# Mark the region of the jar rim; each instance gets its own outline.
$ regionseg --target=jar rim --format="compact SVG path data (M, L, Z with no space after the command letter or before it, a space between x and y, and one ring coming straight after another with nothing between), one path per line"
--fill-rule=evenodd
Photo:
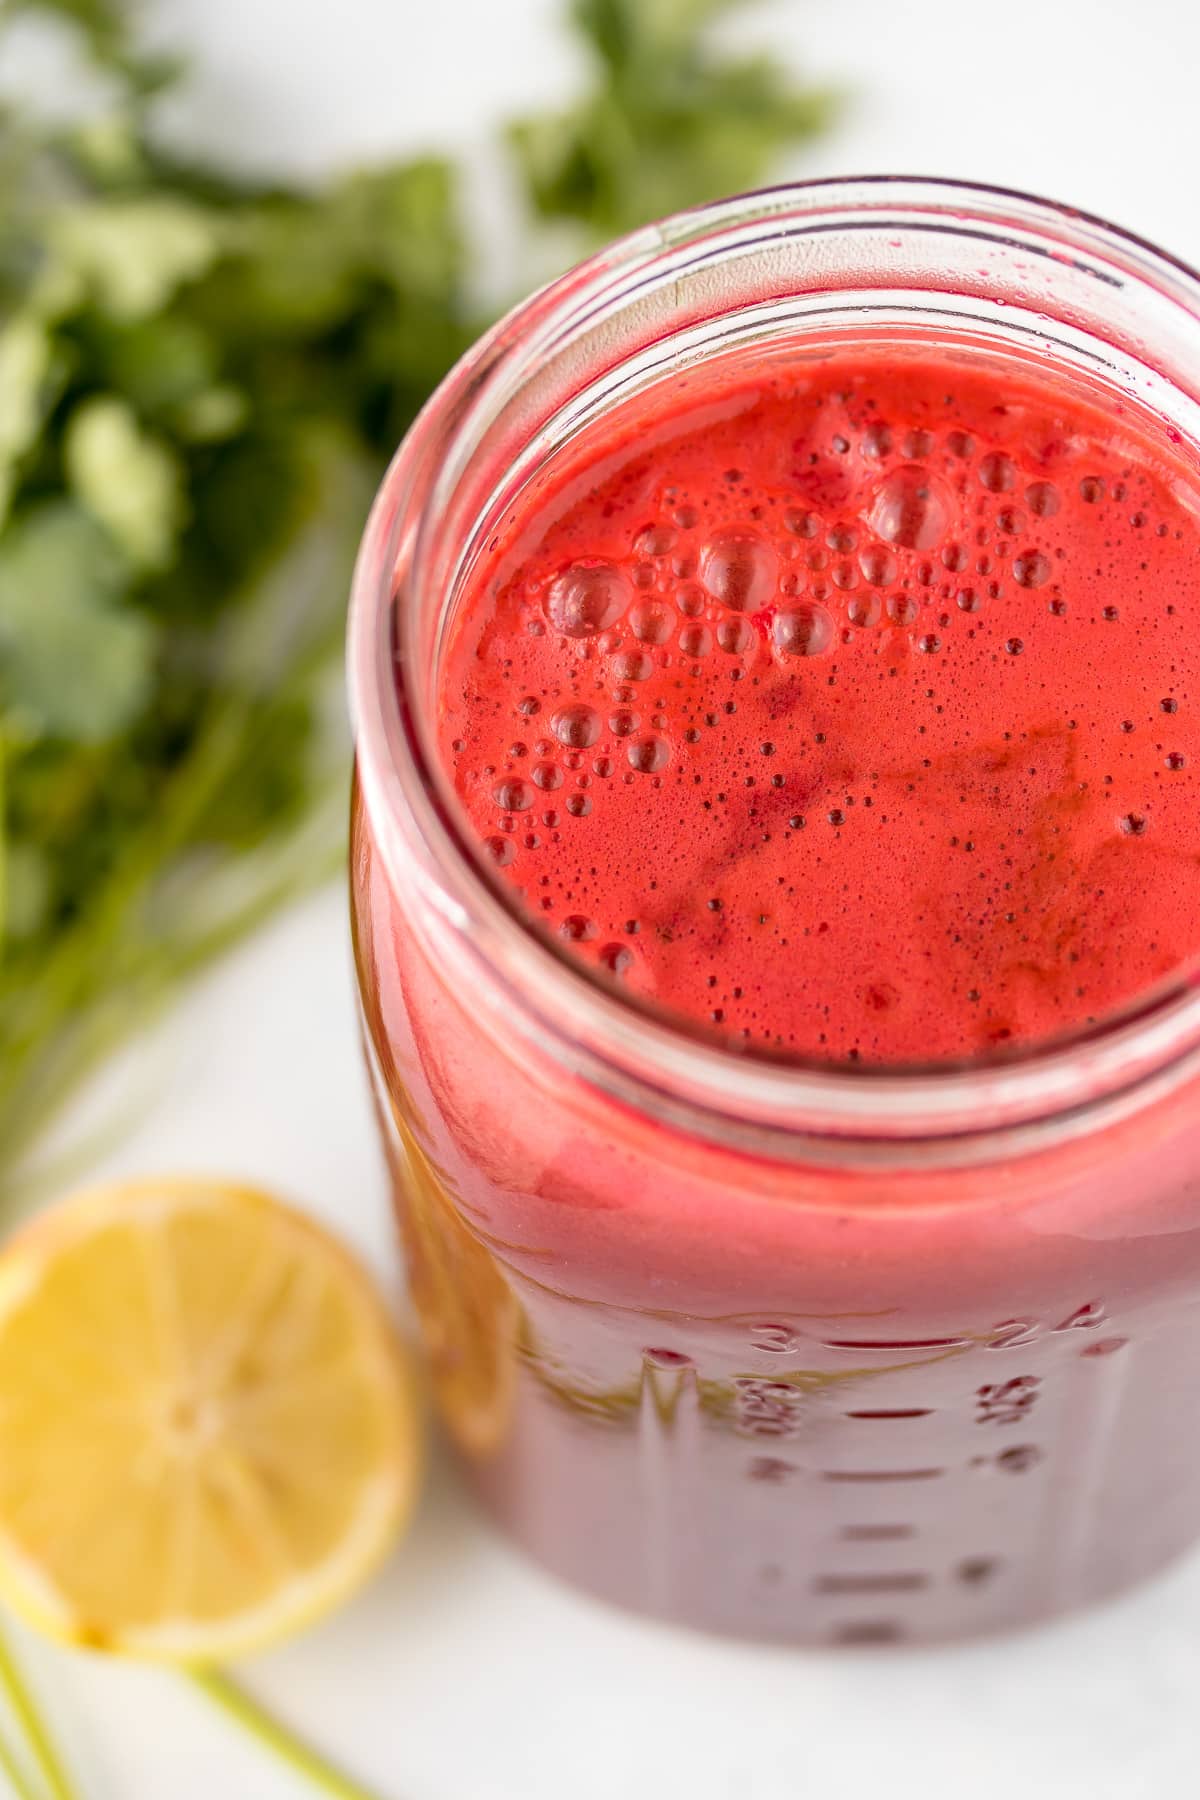
M986 1058L915 1066L825 1063L760 1048L738 1048L693 1023L619 991L537 930L509 890L485 869L451 798L414 691L412 664L392 640L397 570L417 549L427 518L416 475L458 433L518 347L554 338L661 256L679 256L692 244L804 216L806 226L832 228L849 213L901 226L931 212L945 216L949 231L1041 233L1044 245L1022 236L1016 247L1088 259L1073 266L1116 286L1137 282L1177 305L1195 326L1200 365L1200 276L1187 263L1097 216L1001 186L898 175L821 178L763 188L677 214L617 240L525 300L494 325L452 369L411 426L382 481L365 530L354 576L348 636L348 677L359 783L390 879L418 880L423 899L481 975L498 984L541 1048L593 1084L656 1118L769 1153L821 1140L876 1144L885 1159L904 1141L951 1140L997 1149L997 1136L1049 1124L1064 1133L1086 1128L1099 1104L1129 1111L1200 1063L1200 977L1183 968L1093 1025ZM382 828L404 820L409 837Z

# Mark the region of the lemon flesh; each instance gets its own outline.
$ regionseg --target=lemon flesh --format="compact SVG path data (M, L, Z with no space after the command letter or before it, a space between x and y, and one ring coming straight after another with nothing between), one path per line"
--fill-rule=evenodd
M407 1363L366 1273L313 1223L256 1191L197 1181L170 1180L111 1187L71 1199L22 1233L0 1256L0 1592L32 1622L74 1643L190 1663L223 1661L291 1633L341 1601L378 1565L415 1498L420 1460L419 1417Z

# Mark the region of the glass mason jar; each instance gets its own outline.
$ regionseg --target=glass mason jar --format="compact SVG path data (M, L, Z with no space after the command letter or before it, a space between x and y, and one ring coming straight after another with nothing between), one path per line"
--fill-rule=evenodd
M527 926L476 855L435 752L433 722L446 621L473 548L545 460L628 396L704 357L832 331L953 334L1078 372L1164 418L1186 446L1200 444L1200 285L1188 269L1099 221L1020 195L905 178L798 185L730 200L636 233L538 294L494 329L452 373L414 426L384 481L360 552L351 622L350 671L357 740L352 866L356 946L367 1046L416 1304L441 1412L490 1511L548 1568L612 1600L704 1627L822 1643L914 1641L1022 1624L1099 1597L1157 1569L1200 1531L1200 995L1185 975L1092 1032L976 1068L849 1072L736 1055L616 994Z

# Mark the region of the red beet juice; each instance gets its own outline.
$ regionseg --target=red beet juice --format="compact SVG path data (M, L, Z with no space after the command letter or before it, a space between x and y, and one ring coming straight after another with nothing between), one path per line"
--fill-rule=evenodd
M1200 487L1163 435L1036 370L858 343L757 375L673 384L637 422L616 421L508 523L464 593L441 683L442 749L476 831L535 922L637 992L733 1040L817 1058L916 1063L1038 1041L1105 1016L1191 958L1200 946L1200 631Z
M441 1408L488 1506L548 1567L612 1599L711 1628L831 1644L886 1643L1020 1624L1114 1591L1188 1544L1200 1519L1200 1460L1179 1439L1200 1396L1200 1116L1195 1073L1163 1077L1140 1024L1168 991L1185 995L1200 947L1200 480L1194 451L1170 420L1078 366L973 335L858 326L679 363L546 448L462 556L441 619L420 798L480 897L477 922L423 873L417 835L398 854L367 768L356 800L353 856L356 939L368 1046L415 1298ZM721 1122L695 1098L690 1058L742 1089L769 1080L784 1116ZM1032 1061L1047 1071L1044 1107L1007 1123L1007 1082ZM905 1109L967 1085L979 1108L908 1132ZM574 1033L562 1033L558 994L577 995Z

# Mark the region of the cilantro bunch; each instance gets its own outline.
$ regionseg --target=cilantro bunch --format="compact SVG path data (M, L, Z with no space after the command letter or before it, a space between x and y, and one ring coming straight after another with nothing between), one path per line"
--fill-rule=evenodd
M154 134L156 103L181 71L144 53L123 0L0 0L0 38L17 12L55 13L104 72L111 102L68 128L47 125L18 107L0 114L0 1192L76 1081L178 983L279 906L336 868L343 854L347 750L332 690L354 545L381 467L427 394L479 330L454 165L424 156L348 175L316 191L255 181L175 159ZM774 155L825 122L828 99L797 88L771 59L719 55L708 28L738 0L574 0L570 18L593 52L592 85L568 109L516 123L508 135L533 219L566 221L591 240L762 177Z

